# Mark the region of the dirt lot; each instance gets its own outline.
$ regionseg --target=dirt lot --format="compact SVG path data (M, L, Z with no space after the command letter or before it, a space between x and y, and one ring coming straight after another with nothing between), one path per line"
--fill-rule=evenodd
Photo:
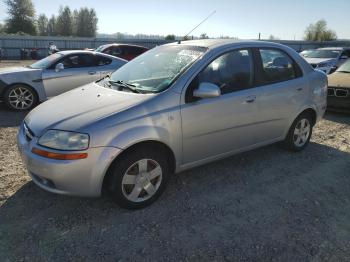
M316 126L311 144L303 153L291 153L273 145L236 156L182 173L173 177L164 195L153 205L143 210L133 211L124 210L105 199L89 199L60 196L45 192L33 184L27 175L17 152L15 138L18 126L25 114L9 112L0 104L0 261L214 261L350 261L350 115L338 114L327 114L325 119Z

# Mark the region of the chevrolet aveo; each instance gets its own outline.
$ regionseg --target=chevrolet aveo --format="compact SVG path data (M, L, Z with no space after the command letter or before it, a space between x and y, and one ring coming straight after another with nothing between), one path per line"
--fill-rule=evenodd
M165 45L153 49L138 57L114 72L111 76L60 95L40 105L28 114L20 128L18 135L18 147L32 179L40 187L54 193L94 197L106 193L120 205L127 208L140 208L148 205L157 199L164 190L171 174L175 173L237 153L281 141L286 148L299 152L308 145L314 124L322 118L326 108L327 78L323 72L315 70L293 50L283 45L258 41L199 40Z

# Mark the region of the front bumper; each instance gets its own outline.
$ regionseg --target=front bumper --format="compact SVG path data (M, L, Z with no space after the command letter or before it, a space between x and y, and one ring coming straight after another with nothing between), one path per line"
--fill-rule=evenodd
M328 95L327 99L328 109L331 109L350 110L350 89L339 88L333 87L329 87L328 90Z
M86 152L89 156L85 159L75 160L56 160L42 157L30 152L34 146L40 149L49 150L38 145L36 136L29 142L23 131L23 125L21 125L17 138L17 145L23 161L27 168L28 172L35 184L44 189L51 192L60 194L90 197L96 197L101 195L103 180L105 174L108 168L117 155L121 153L121 149L110 147L89 148ZM57 153L62 153L62 151L52 150L51 151Z

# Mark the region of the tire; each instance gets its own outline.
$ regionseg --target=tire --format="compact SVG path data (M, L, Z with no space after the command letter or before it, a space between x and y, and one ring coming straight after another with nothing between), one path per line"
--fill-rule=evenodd
M127 152L114 162L111 167L107 184L109 195L118 205L127 209L136 209L143 208L153 203L163 192L168 182L170 175L170 170L166 155L162 150L158 150L158 148L151 148L139 147Z
M303 113L297 117L290 128L286 137L283 143L283 145L286 149L297 152L302 150L306 148L309 143L310 139L312 135L313 124L313 120L310 114L306 113Z
M30 110L34 107L36 106L38 100L36 92L30 87L25 85L20 84L16 84L6 89L4 93L4 101L8 108L17 111L25 111Z

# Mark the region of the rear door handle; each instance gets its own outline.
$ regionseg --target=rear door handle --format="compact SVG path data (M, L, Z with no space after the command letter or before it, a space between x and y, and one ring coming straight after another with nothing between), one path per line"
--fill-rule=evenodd
M303 89L304 88L300 87L296 89L298 91L302 91Z
M88 74L90 75L94 75L98 72L94 71L89 71Z
M246 102L248 103L252 103L255 102L256 98L256 96L249 96L246 98Z

